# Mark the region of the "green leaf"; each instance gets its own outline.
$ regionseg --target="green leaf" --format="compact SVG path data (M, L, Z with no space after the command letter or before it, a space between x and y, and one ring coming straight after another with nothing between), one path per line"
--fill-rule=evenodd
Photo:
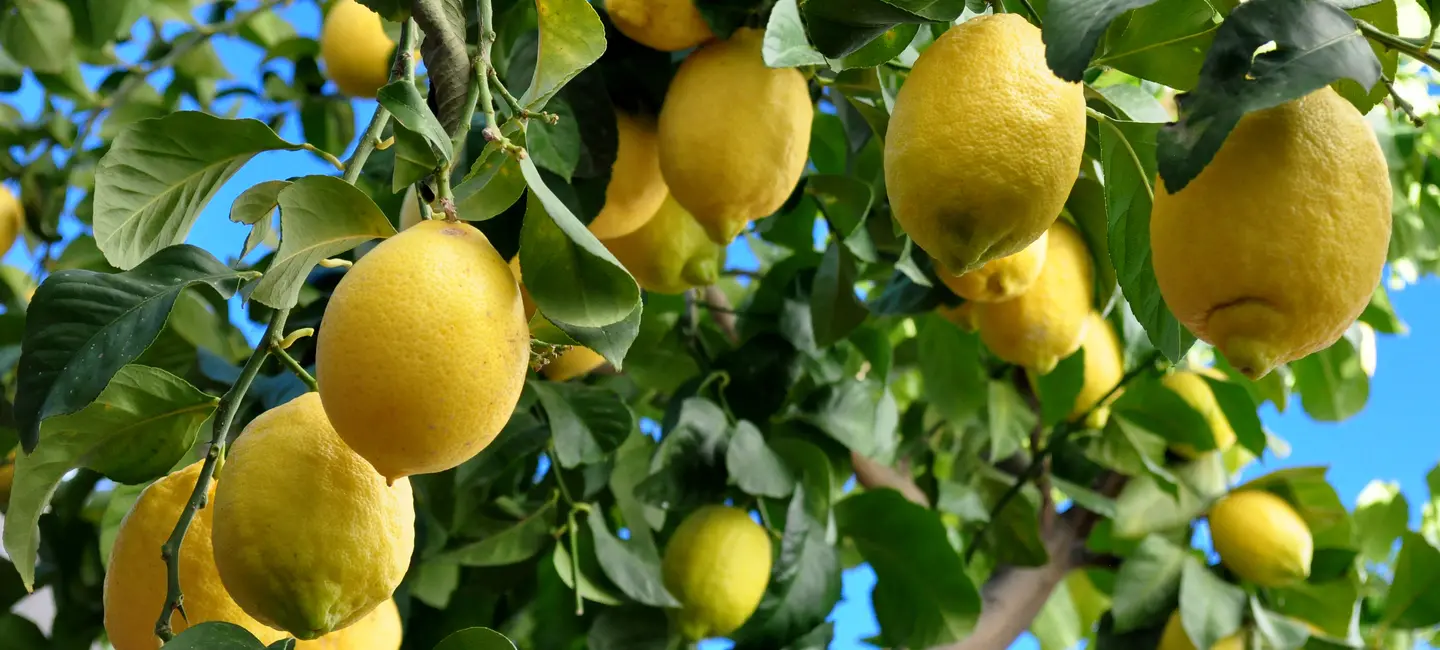
M1243 590L1222 580L1211 572L1209 568L1193 557L1188 557L1183 567L1180 585L1180 610L1183 628L1196 647L1212 647L1220 640L1240 630L1247 604L1247 596Z
M1095 305L1111 305L1118 288L1118 280L1114 266L1109 258L1109 218L1105 201L1105 187L1089 174L1078 178L1065 204L1065 208L1073 218L1094 264ZM1110 88L1136 88L1132 86L1111 86L1100 90L1103 96ZM1141 90L1143 96L1158 107L1158 102Z
M664 511L647 506L636 497L635 490L639 483L649 474L651 458L656 446L652 439L636 429L617 450L614 467L610 474L609 483L611 493L615 499L624 524L630 533L630 543L650 557L659 557L652 530L664 524Z
M161 118L139 121L118 136L98 166L95 178L94 226L97 243L112 265L129 270L165 247L183 242L195 218L222 184L252 157L263 151L300 149L278 137L266 124L253 119L229 120L187 110Z
M810 65L823 65L827 62L825 57L811 46L806 35L797 0L779 0L774 7L767 22L762 52L766 65L773 68L796 67Z
M7 643L7 650L48 650L53 646L36 624L18 613L13 611L0 615L0 638L4 638Z
M1118 632L1126 632L1147 626L1156 621L1163 620L1174 607L1180 588L1182 570L1190 557L1186 550L1157 535L1148 535L1142 539L1135 551L1123 562L1116 576L1113 597L1114 629Z
M840 598L842 580L837 550L826 539L826 525L809 514L804 487L796 487L787 512L786 526L777 560L773 566L765 594L756 610L741 629L734 634L737 649L766 650L779 647L823 623Z
M433 559L438 563L452 563L464 566L502 566L520 563L537 555L552 542L551 531L556 522L556 507L553 501L511 526L478 541L456 549L447 551Z
M174 63L174 71L178 75L195 79L226 80L233 78L216 52L211 42L207 39L192 47ZM185 46L191 39L202 38L199 34L187 38L177 39L177 46Z
M602 571L625 595L642 604L657 607L679 607L680 603L666 590L661 577L661 568L658 560L635 552L609 532L601 513L591 513L586 519L595 542L595 549Z
M1357 20L1364 20L1379 29L1394 34L1400 33L1396 0L1383 0L1376 2L1368 2L1362 6L1350 8L1346 6L1348 14ZM1350 79L1341 79L1332 85L1340 95L1349 101L1364 115L1388 96L1388 89L1382 84L1376 84L1367 89ZM1375 56L1381 65L1381 72L1384 78L1394 79L1398 68L1399 52L1388 48L1380 42L1371 42L1370 46Z
M386 216L363 191L339 178L331 176L304 176L279 192L277 198L281 211L281 242L273 260L251 293L253 299L278 310L297 305L300 292L310 273L319 262L349 250L364 242L393 235L396 231Z
M1291 363L1290 367L1295 376L1295 390L1300 393L1301 403L1307 414L1319 421L1337 422L1345 420L1359 413L1368 401L1370 382L1361 362L1361 358L1348 338L1341 338L1329 347Z
M867 318L869 312L856 296L855 285L857 273L855 261L848 249L832 241L828 247L812 284L810 306L813 331L818 346L827 347L846 337Z
M1352 548L1354 539L1348 513L1335 490L1326 479L1327 466L1309 466L1305 467L1293 467L1275 471L1242 484L1234 489L1264 489L1279 495L1291 504L1305 521L1313 536L1318 558L1326 548L1343 549ZM1316 567L1312 572L1312 578L1322 574Z
M580 465L600 462L621 445L634 426L633 416L621 396L609 389L569 382L530 381L529 386L535 393L549 420L558 463L568 469Z
M531 122L526 130L527 139L526 152L535 159L535 164L560 176L567 182L571 181L580 161L582 146L581 128L569 103L560 98L552 101L548 107L550 112L556 114L559 119L557 123L552 125L540 120Z
M115 539L125 518L147 485L132 485L116 484L111 491L100 520L99 549L102 566L109 566ZM4 600L0 598L0 604L4 604Z
M587 549L587 546L594 547L588 535L581 535L580 551L582 556L579 563L579 583L577 587L574 577L569 550L565 543L556 543L552 555L552 564L565 586L580 592L581 596L587 600L607 605L617 606L624 603L621 597L612 592L597 567L587 566L587 550L589 556L593 556L593 549Z
M1105 44L1104 53L1093 61L1095 65L1106 65L1133 75L1181 90L1190 90L1196 85L1205 57L1219 23L1214 3L1209 0L1159 0L1118 19ZM1168 113L1164 119L1146 121L1169 121Z
M77 412L45 420L39 446L32 452L17 456L14 485L5 524L4 544L28 588L33 584L39 530L36 523L65 474L77 467L89 467L121 483L141 483L163 475L180 461L193 444L200 425L211 416L219 400L200 391L182 379L156 368L131 365L122 367L92 403Z
M639 334L639 330L643 317L643 303L637 303L633 311L622 321L599 327L584 327L561 322L552 323L577 343L589 348L602 355L614 368L617 372L625 369L623 363L635 340Z
M1385 600L1383 620L1387 626L1402 629L1409 629L1433 626L1440 623L1440 551L1430 544L1419 534L1408 531L1402 534L1402 545L1394 567L1394 581Z
M251 233L247 236L241 255L242 259L259 245L274 236L272 214L279 206L279 193L291 185L291 181L266 181L250 187L238 197L232 205L229 217L231 222L252 225Z
M67 6L59 0L16 0L0 19L0 41L8 53L19 63L37 72L46 73L60 73L73 57L74 32L71 14Z
M965 0L808 0L799 8L811 42L819 52L831 59L840 59L857 51L883 35L896 25L908 23L951 22L958 18L965 7Z
M489 143L477 157L461 183L453 189L459 218L469 221L485 221L499 215L515 203L525 191L526 180L521 171L519 161L513 156L503 151L497 143ZM513 141L519 139L516 144L525 145L524 133L515 126L501 131Z
M399 124L395 124L393 130L395 141L394 165L391 186L392 192L397 193L429 176L441 166L439 160L423 136Z
M729 428L726 414L715 403L703 398L689 397L677 404L672 401L668 408L663 437L650 465L651 474L636 487L636 494L647 503L669 510L685 510L721 500L726 488L725 458Z
M199 624L188 628L165 645L177 650L265 650L266 646L244 628L228 622L212 621Z
M1020 450L1034 428L1037 418L1033 411L1011 382L1007 381L988 381L986 415L988 423L989 458L1006 458Z
M1155 170L1153 165L1157 124L1101 119L1099 126L1102 166L1105 179L1105 201L1109 215L1109 254L1125 297L1152 344L1173 362L1178 362L1195 342L1195 338L1174 316L1164 302L1154 272L1150 242L1150 215L1153 202Z
M171 112L171 107L153 86L146 82L142 82L135 87L122 103L112 109L104 116L100 126L100 135L103 140L111 141L132 124L144 119L163 117Z
M1194 91L1178 97L1179 121L1160 130L1156 155L1159 172L1169 192L1179 192L1207 166L1241 117L1247 112L1273 107L1304 96L1336 80L1348 77L1367 89L1378 83L1382 67L1351 17L1334 4L1304 0L1257 0L1239 5L1218 29ZM1257 48L1274 41L1275 49L1256 55Z
M569 81L600 58L606 48L605 29L593 6L584 0L536 0L539 28L539 51L533 78L520 101L528 110L540 110Z
M768 447L762 434L751 422L742 420L734 427L726 454L726 467L731 478L746 494L776 498L783 498L790 495L794 488L794 480L784 462Z
M894 490L877 490L856 494L838 503L834 511L840 533L850 539L875 571L877 580L872 597L884 644L891 646L926 647L949 643L963 638L973 630L981 609L980 594L966 572L959 556L949 544L947 534L936 512L910 502Z
M229 298L242 276L197 247L182 245L165 249L130 271L113 275L82 270L62 271L49 276L36 292L28 313L16 398L15 415L26 450L33 450L45 419L78 411L97 397L120 369L137 358L155 341L180 293L191 286L205 283Z
M626 607L607 609L597 617L587 633L585 646L591 650L671 650L668 618L663 610L652 608Z
M1113 414L1164 438L1172 443L1192 445L1198 452L1216 449L1215 437L1203 415L1190 406L1183 398L1156 379L1132 381L1111 406Z
M268 50L280 43L293 38L297 35L293 26L287 21L272 10L267 9L255 13L238 28L237 35L263 49ZM140 3L132 1L128 4L137 5ZM126 4L124 3L110 3L106 4Z
M816 520L829 521L831 514L832 492L837 492L837 478L833 476L831 461L822 449L810 442L794 438L779 438L771 441L770 446L786 463L789 468L798 475L797 493L803 490L808 515Z
M1177 465L1172 468L1174 482L1167 488L1160 481L1160 475L1156 472L1134 477L1130 480L1117 498L1117 516L1113 521L1113 535L1123 539L1135 539L1151 533L1171 531L1188 525L1191 520L1203 513L1211 499L1223 494L1226 488L1226 474L1222 460L1217 454L1207 454L1194 461ZM1130 426L1121 424L1122 428Z
M407 575L406 585L410 594L417 600L431 607L442 610L447 608L452 597L459 585L460 573L460 565L447 563L439 560L429 560L415 564Z
M413 82L402 79L398 79L387 84L377 92L377 102L391 112L393 118L401 125L422 138L437 161L442 164L450 160L452 148L450 138L438 119L426 104L425 100Z
M447 133L454 134L458 132L466 107L469 85L474 78L469 53L466 46L466 13L462 0L412 0L409 4L416 22L423 32L424 38L420 45L421 54L435 99L436 115Z
M851 450L871 458L886 462L893 456L898 442L896 438L898 415L895 399L886 386L875 381L846 379L841 382L823 387L807 400L806 407L799 411L799 419L815 426Z
M1358 584L1351 580L1334 580L1319 584L1300 582L1286 588L1272 590L1270 601L1280 613L1317 624L1331 636L1345 638L1349 636L1349 625L1359 599Z
M1084 362L1085 350L1082 348L1063 360L1050 372L1036 379L1035 384L1041 407L1041 421L1044 426L1049 427L1067 419L1076 406L1076 401L1084 385Z
M355 116L349 97L306 95L299 101L301 124L305 141L321 150L338 156L343 154L355 137ZM396 128L397 158L399 157L400 129Z
M1250 612L1256 629L1269 645L1277 650L1294 650L1303 646L1311 635L1305 623L1282 617L1264 609L1257 597L1249 597Z
M1043 39L1046 44L1046 62L1059 78L1073 82L1081 82L1101 37L1114 19L1126 11L1150 4L1156 0L1050 0L1042 30Z
M553 322L588 327L601 327L624 320L631 315L639 301L639 287L616 259L546 186L533 162L528 157L519 163L530 190L521 238L521 265L525 272L525 284L540 311Z
M1358 496L1354 513L1355 528L1361 553L1368 559L1379 564L1388 563L1394 551L1395 542L1407 529L1409 517L1409 506L1397 483L1377 480L1370 481Z
M1267 438L1257 412L1258 406L1244 387L1236 383L1206 376L1205 379L1241 445L1257 457L1263 456L1268 443Z
M1403 335L1409 332L1408 326L1396 315L1385 287L1382 283L1376 287L1370 301L1360 316L1359 321L1368 324L1379 333L1398 335Z
M974 420L988 400L986 374L980 360L981 345L977 335L965 332L938 315L930 314L918 319L918 360L926 398L952 425L962 426Z
M79 7L83 7L83 11L75 12L75 25L80 30L77 35L83 42L94 47L100 47L110 42L127 37L131 34L131 28L140 15L144 4L143 0L83 0L85 1L71 4L72 12Z
M818 210L825 218L834 238L840 239L854 256L863 261L872 263L879 260L875 245L866 226L866 220L874 200L874 192L868 184L851 176L823 174L808 176L805 185L805 193L814 199Z
M435 646L434 650L516 650L516 645L502 634L488 628L480 627L472 627L452 633Z

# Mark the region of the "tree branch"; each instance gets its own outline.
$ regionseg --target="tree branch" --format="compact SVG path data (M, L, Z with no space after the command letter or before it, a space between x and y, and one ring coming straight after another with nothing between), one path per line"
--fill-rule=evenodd
M736 315L726 294L717 285L710 285L704 288L704 303L716 324L730 342L734 344L738 342L739 338L736 325Z
M891 468L852 450L851 458L857 482L867 489L891 488L897 491L908 500L927 508L932 507L929 498L917 485L910 474L908 464L902 462L899 468Z

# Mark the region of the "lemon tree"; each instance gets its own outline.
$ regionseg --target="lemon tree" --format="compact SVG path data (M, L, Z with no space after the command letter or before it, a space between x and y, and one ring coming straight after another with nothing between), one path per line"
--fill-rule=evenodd
M1410 649L1440 636L1440 466L1416 526L1398 485L1375 481L1358 494L1339 494L1322 467L1281 464L1292 445L1262 425L1262 406L1332 423L1356 416L1369 402L1378 339L1407 331L1387 293L1440 274L1440 106L1427 95L1440 7L1404 0L0 0L0 282L0 512L0 648L443 650L708 648L791 650L857 646L999 650L1032 633L1043 650L1161 648ZM873 638L841 638L833 619L846 569L872 568ZM55 604L45 627L12 610L32 590Z

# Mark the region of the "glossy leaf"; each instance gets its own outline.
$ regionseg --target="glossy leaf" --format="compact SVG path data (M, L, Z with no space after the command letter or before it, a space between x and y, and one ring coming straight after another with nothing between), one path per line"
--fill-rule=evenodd
M785 464L767 445L765 439L758 428L748 421L741 421L734 427L726 454L726 462L728 473L741 489L748 494L773 498L783 498L789 496L794 488L794 480Z
M551 502L514 524L476 542L444 553L435 558L436 563L452 563L464 566L501 566L519 563L534 557L553 541L551 531L556 521L556 505Z
M765 594L755 612L735 635L737 648L759 650L778 647L823 623L840 598L841 588L840 561L836 550L826 539L826 525L809 514L804 487L795 490L786 514L786 526Z
M520 198L526 187L526 180L521 171L519 161L513 156L504 152L497 143L489 143L476 158L465 178L453 189L459 218L469 221L486 221L502 213ZM512 140L519 138L517 144L525 145L524 133L515 126L501 131Z
M857 272L854 258L848 249L833 241L825 253L812 285L810 306L813 329L817 345L827 347L847 336L866 319L869 314L865 306L856 296L855 285Z
M531 381L528 386L535 393L549 420L555 447L556 459L562 467L572 468L582 464L601 462L624 441L634 425L633 416L628 407L618 394L611 390L582 384L565 382Z
M1217 10L1225 11L1225 4L1204 0L1158 0L1116 19L1114 28L1106 39L1103 54L1095 58L1093 64L1107 66L1181 90L1194 88L1219 23ZM1156 121L1170 121L1168 117Z
M425 99L413 83L399 78L379 89L376 100L392 114L393 119L423 140L436 160L443 164L451 158L451 144L450 137L438 119L426 104Z
M1150 4L1156 0L1050 0L1042 30L1046 48L1046 60L1050 68L1062 79L1079 83L1086 69L1090 67L1090 62L1099 41L1112 21L1125 11Z
M981 343L976 335L962 331L951 323L936 315L929 315L919 320L918 344L919 348L918 360L926 394L931 403L954 425L962 425L974 419L988 400L987 385L980 359Z
M414 18L424 35L420 50L435 100L435 114L448 134L458 132L465 109L469 85L474 78L469 51L466 46L466 12L463 0L413 0L408 4Z
M840 59L861 49L896 25L908 23L947 22L955 20L965 7L964 0L892 0L811 0L802 4L800 11L811 42L819 52L830 59Z
M535 0L539 19L539 51L533 78L519 102L529 110L540 110L569 81L600 58L606 48L605 30L594 8L583 0Z
M600 514L592 513L586 520L594 540L596 553L601 568L609 579L627 596L640 603L655 607L679 607L680 603L668 592L663 583L659 560L637 553L626 544L612 535Z

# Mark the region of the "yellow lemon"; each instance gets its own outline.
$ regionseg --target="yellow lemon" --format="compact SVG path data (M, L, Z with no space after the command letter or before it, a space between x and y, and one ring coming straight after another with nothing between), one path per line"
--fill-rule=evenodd
M6 186L0 184L0 256L9 251L24 228L24 211L21 202Z
M15 452L13 449L2 463L0 461L0 512L7 511L12 491L15 472Z
M402 623L398 609L393 599L384 602L351 626L336 631L314 640L298 642L294 650L398 650L401 646L403 634Z
M1286 501L1269 492L1254 489L1233 492L1218 501L1209 512L1209 524L1213 545L1223 564L1241 577L1263 587L1281 587L1304 579L1309 575L1313 550L1313 538L1304 520Z
M724 258L725 248L711 240L698 222L671 196L666 199L652 219L639 229L627 236L602 242L631 274L642 288L648 291L667 294L679 294L690 288L712 284L717 280Z
M231 596L254 618L303 640L311 640L355 623L389 598L407 571L414 544L414 509L409 481L403 478L390 485L366 461L345 445L331 426L318 395L312 391L252 419L236 441L224 467L224 478L216 492L213 543L219 574Z
M1198 337L1215 345L1240 372L1253 379L1262 377L1278 366L1334 344L1364 309L1380 279L1391 232L1391 190L1386 160L1368 123L1354 107L1327 87L1298 100L1244 116L1207 167L1181 191L1172 195L1161 183L1157 186L1150 225L1155 274L1165 302L1180 321Z
M1000 302L1017 297L1030 287L1039 276L1044 264L1048 241L1048 233L1042 233L1040 237L1018 253L991 260L978 269L961 275L953 275L941 269L937 269L937 273L944 284L960 297L977 302Z
M1040 31L1016 14L977 17L949 29L919 56L897 97L885 140L884 165L886 187L894 216L913 241L952 274L969 273L992 260L1020 252L1042 235L1059 214L1079 172L1085 137L1085 102L1081 85L1060 80L1048 67Z
M337 0L325 15L320 38L321 58L328 74L342 92L353 97L374 98L380 88L388 82L395 46L385 32L380 16L354 0Z
M630 115L617 111L618 143L617 155L606 190L604 207L589 225L589 229L598 239L609 239L626 235L638 229L652 218L666 198L668 191L660 171L656 126L649 119Z
M1163 630L1157 650L1197 650L1194 644L1183 629L1182 623L1178 610L1169 618ZM1220 640L1212 646L1210 650L1245 650L1245 641L1243 631Z
M509 419L518 400L529 364L529 333L519 289L511 270L480 231L466 224L432 220L414 226L386 240L354 264L336 288L323 316L317 344L317 381L327 413L343 440L390 480L414 474L438 472L455 467L485 448Z
M662 562L663 583L682 605L678 620L682 634L690 641L727 635L739 628L755 610L768 584L772 560L770 536L743 511L713 504L699 509L684 519L667 544Z
M1164 376L1161 381L1164 386L1176 393L1193 409L1202 415L1209 427L1216 443L1215 451L1224 451L1236 442L1236 435L1206 380L1199 372L1179 371ZM1181 456L1191 459L1197 458L1204 453L1187 444L1178 443L1170 445L1171 450Z
M1118 384L1124 375L1123 355L1116 332L1098 311L1091 311L1081 345L1084 352L1084 383L1077 397L1070 418L1078 418L1094 407L1085 425L1091 428L1102 428L1108 419L1108 403L1101 405L1099 401Z
M603 365L606 361L600 354L589 348L581 346L572 346L543 368L543 374L552 381L564 381L585 375Z
M116 650L154 650L162 646L153 629L167 594L167 569L160 552L161 546L167 541L195 487L203 463L196 462L153 483L144 489L122 522L115 539L104 583L104 624L109 640ZM185 616L175 613L171 617L172 628L177 634L195 623L222 621L240 625L267 645L286 636L262 624L244 612L222 585L211 544L214 509L209 507L198 510L182 543L179 558L180 585L183 593ZM213 482L209 489L209 497L213 503L215 487Z
M1042 374L1048 373L1063 359L1079 348L1091 312L1093 263L1082 237L1067 223L1057 220L1050 229L1046 260L1040 276L1027 291L1015 299L998 303L976 303L973 316L982 340L997 357Z
M801 177L808 154L813 108L805 79L795 68L769 69L761 55L764 31L742 27L726 40L709 42L684 59L669 86L659 118L660 169L673 197L699 221L714 242L728 244L752 220L767 216L782 206Z
M713 38L714 34L692 0L607 0L605 8L616 28L627 37L653 49L672 52L691 48Z

